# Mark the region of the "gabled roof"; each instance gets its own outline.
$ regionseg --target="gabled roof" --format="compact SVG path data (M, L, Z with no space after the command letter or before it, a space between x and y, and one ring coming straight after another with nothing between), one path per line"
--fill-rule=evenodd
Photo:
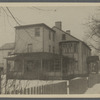
M43 23L37 23L39 24L35 24L23 25L17 26L14 28L23 28L27 27L38 26L36 27L40 26L43 26L53 31L54 33L55 31L54 30L45 24Z
M85 45L91 50L89 46L83 41L75 37L70 34L69 34L66 32L54 26L53 28L55 28L59 30L68 35L72 37L78 41L82 42L84 45Z
M74 38L78 41L82 41L81 40L77 38L70 34L69 34L66 32L54 26L53 28L55 28L59 30L68 35Z
M11 50L15 48L15 43L7 43L3 45L0 47L0 50Z

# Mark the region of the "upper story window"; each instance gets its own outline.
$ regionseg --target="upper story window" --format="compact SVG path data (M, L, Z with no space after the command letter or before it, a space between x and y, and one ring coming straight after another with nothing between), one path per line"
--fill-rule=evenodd
M49 31L49 38L51 41L51 31Z
M35 28L35 36L38 37L40 36L40 28Z
M62 34L62 40L66 40L66 34Z
M53 41L55 41L55 33L53 33Z
M78 46L76 42L74 45L74 52L77 53L78 51Z
M75 43L67 43L63 45L63 52L66 53L77 53L78 51L78 45Z
M28 44L27 50L28 52L32 52L32 44Z

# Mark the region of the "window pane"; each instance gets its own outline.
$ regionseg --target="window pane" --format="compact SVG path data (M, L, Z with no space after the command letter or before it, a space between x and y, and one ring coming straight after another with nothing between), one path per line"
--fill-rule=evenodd
M16 61L15 62L15 66L14 70L18 72L21 72L22 70L22 62L18 60Z

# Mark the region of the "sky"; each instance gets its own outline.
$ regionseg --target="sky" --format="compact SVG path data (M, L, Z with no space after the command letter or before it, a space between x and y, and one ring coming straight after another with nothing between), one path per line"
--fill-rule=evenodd
M28 6L23 7L8 7L14 16L18 21L21 25L32 24L40 23L44 23L48 25L48 26L52 28L55 24L56 21L61 21L62 23L62 28L64 31L69 30L71 30L71 35L72 35L82 40L83 40L85 34L86 28L85 22L86 23L87 23L90 16L97 14L98 8L97 6L48 6L50 7L42 6L38 6L40 7L34 6ZM1 46L6 43L14 42L15 40L15 26L19 26L17 24L11 16L5 7L3 7L3 10L0 6L0 46ZM5 9L6 13L4 11ZM7 12L8 16L6 14Z

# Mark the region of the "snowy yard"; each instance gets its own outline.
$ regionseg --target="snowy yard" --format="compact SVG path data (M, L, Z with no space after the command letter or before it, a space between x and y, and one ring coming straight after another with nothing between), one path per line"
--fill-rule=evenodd
M84 93L87 94L100 94L100 84L95 84L92 88L88 88L88 90Z

